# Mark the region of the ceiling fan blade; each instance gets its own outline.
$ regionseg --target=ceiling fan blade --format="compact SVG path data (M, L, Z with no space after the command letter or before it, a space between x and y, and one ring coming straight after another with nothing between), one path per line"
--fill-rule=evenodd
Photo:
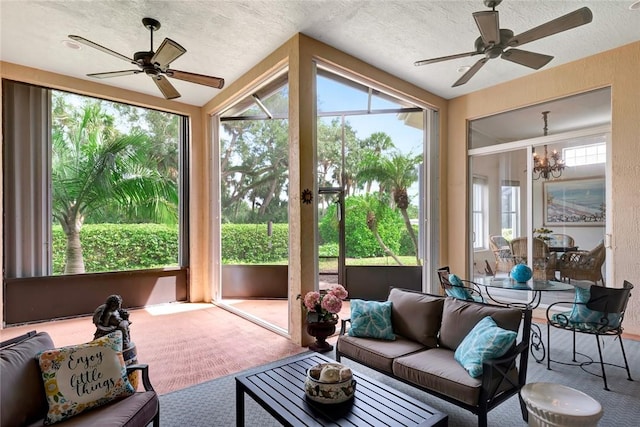
M477 55L483 53L481 52L474 51L453 55L447 56L434 58L430 59L422 60L414 62L414 66L420 66L449 60L466 57Z
M155 76L151 76L153 80L166 99L174 99L180 97L181 95L169 81L167 78L162 75Z
M591 10L587 6L550 21L511 38L507 44L509 47L518 46L561 32L586 24L591 22L593 17Z
M170 77L189 82L208 86L219 89L223 88L224 84L224 79L222 78L209 76L193 73L187 72L171 69L167 69L165 74Z
M87 74L87 76L93 77L96 78L106 78L122 76L129 75L137 74L143 72L140 70L124 70L120 71L108 72Z
M522 65L538 70L551 61L555 57L528 51L512 48L502 52L501 58Z
M101 51L133 64L138 65L136 62L126 56L105 47L84 38L76 35L68 35L69 38L75 41L96 49Z
M485 45L497 44L500 42L499 21L499 16L497 11L482 11L478 12L474 12L473 15L477 26L479 30L483 41Z
M173 61L185 53L187 51L183 47L176 42L166 37L151 59L151 64L158 64L159 67L163 69L167 67Z
M476 62L465 74L452 85L452 87L456 87L466 83L479 71L490 58L486 57Z

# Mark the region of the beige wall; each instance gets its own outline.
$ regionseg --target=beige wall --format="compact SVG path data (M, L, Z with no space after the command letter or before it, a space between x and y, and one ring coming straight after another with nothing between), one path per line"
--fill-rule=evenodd
M468 260L468 224L466 216L467 209L460 209L461 206L468 206L466 184L468 176L460 173L467 161L466 148L467 122L474 119L542 102L608 86L612 87L612 141L610 157L611 165L612 203L609 209L612 239L612 252L613 286L621 286L623 280L628 280L637 287L630 301L624 324L627 332L640 335L640 219L640 192L638 188L640 177L640 80L637 75L640 64L640 41L584 59L535 73L529 76L450 100L449 107L448 173L447 178L449 245L448 260L454 270L467 272Z

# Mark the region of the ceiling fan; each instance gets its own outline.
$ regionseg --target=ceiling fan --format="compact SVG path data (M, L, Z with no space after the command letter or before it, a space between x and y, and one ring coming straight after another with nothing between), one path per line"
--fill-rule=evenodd
M180 94L165 76L189 82L209 86L220 90L224 85L224 79L205 75L186 72L169 68L170 63L186 53L186 49L173 40L166 37L155 53L153 49L153 32L160 28L160 22L151 18L143 18L142 22L145 27L150 30L150 50L134 52L133 59L77 35L69 35L68 38L114 56L139 67L139 69L87 74L87 76L98 78L108 78L143 73L151 77L166 99L174 99L180 97Z
M512 30L500 28L498 11L494 10L503 0L484 0L484 5L491 8L491 11L484 11L474 12L473 16L481 36L475 40L475 51L453 55L417 61L413 65L418 66L459 58L478 55L485 55L482 59L478 60L469 70L451 86L455 87L466 83L490 60L499 56L503 59L535 69L540 69L552 60L553 56L517 49L515 47L592 22L593 15L589 8L584 7L538 26L515 36Z

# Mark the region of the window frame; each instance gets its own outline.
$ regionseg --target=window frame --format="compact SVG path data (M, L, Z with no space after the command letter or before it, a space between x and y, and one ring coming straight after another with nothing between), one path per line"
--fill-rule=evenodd
M42 142L46 157L43 161L44 167L41 174L45 175L38 185L48 202L39 213L33 213L32 220L45 225L48 231L40 236L33 237L37 246L41 246L46 254L42 257L36 260L36 267L24 268L26 254L20 254L11 260L4 256L4 278L65 277L66 273L54 274L53 257L53 238L51 230L55 220L52 216L51 190L52 158L53 153L52 144L52 105L51 98L54 91L115 104L129 105L136 108L158 111L178 117L177 147L178 153L178 177L177 188L179 200L178 213L178 252L176 256L177 266L169 265L159 268L164 270L179 269L189 265L189 174L190 121L187 115L110 99L95 95L87 95L69 90L65 90L13 80L3 79L3 88L9 85L20 85L41 90L43 101L33 108L43 108L47 111L40 123L44 136ZM102 272L87 271L78 275L92 275L104 273L116 273L136 271L158 271L157 266L148 269L138 270L133 269L121 270L110 270ZM22 165L29 164L28 157L13 158L15 167ZM3 194L8 193L6 171L3 186ZM7 252L7 242L5 238L3 244L5 255ZM13 273L7 273L8 262L10 269ZM11 105L11 118L15 115ZM19 217L13 221L23 221ZM3 99L3 110L5 110L5 104ZM7 117L3 113L3 120ZM2 222L6 224L7 218Z
M487 177L477 175L473 175L472 180L472 199L471 208L473 247L474 251L488 250L488 236L489 232L488 215L488 181ZM477 230L477 225L479 225L480 230Z

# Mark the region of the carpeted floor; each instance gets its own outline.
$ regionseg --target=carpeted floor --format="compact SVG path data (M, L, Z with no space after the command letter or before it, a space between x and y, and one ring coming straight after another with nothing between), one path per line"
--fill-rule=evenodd
M144 309L130 310L131 330L132 341L136 344L139 362L148 364L151 381L158 394L163 394L299 353L308 350L293 343L287 338L272 332L212 304L177 304L157 305ZM92 340L95 329L90 316L43 323L11 327L0 331L0 342L33 330L48 332L56 346L67 346Z
M640 341L625 340L625 346L634 381L628 381L624 369L607 367L610 391L603 390L602 378L587 374L577 367L553 365L550 371L546 369L546 363L540 364L530 361L528 373L528 382L551 382L563 384L583 391L600 402L605 410L599 427L636 427L640 418ZM165 427L190 426L235 426L235 374L224 377L161 396L161 425ZM474 415L455 406L362 366L343 358L343 363L364 374L391 385L449 415L449 427L465 427L477 425L477 419ZM506 427L526 425L521 417L518 400L515 396L490 412L488 419L489 426ZM280 425L249 397L245 397L246 405L246 425L258 427ZM569 359L570 351L559 348L571 342L570 334L563 331L552 330L552 342L554 359ZM615 363L622 363L619 344L609 337L604 343L605 360ZM597 351L593 336L578 336L578 350L597 358Z

